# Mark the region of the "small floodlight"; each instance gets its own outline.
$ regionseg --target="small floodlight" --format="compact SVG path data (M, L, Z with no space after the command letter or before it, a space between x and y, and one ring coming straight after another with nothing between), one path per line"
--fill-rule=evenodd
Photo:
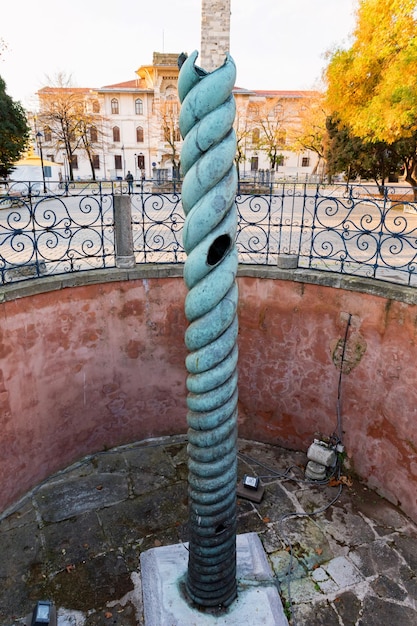
M57 622L56 617L56 611L51 601L38 601L34 609L32 616L31 626L56 626Z

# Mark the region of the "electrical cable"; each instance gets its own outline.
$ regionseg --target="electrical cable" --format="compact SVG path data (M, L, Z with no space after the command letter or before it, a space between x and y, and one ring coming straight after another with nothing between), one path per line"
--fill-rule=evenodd
M278 521L279 530L284 543L287 545L290 557L288 566L286 571L288 603L291 614L292 626L297 626L297 625L291 593L291 582L294 557L292 544L285 531L282 526L287 520L299 517L314 517L326 511L339 499L343 489L343 483L338 482L338 489L336 494L329 503L322 507L309 513L305 512L293 512L283 515ZM258 460L242 453L238 453L238 457L243 461L253 463L269 471L270 475L258 476L258 478L266 478L286 480L292 480L298 483L305 484L314 484L314 486L324 486L328 485L331 479L336 476L337 480L340 481L341 471L341 461L339 456L337 459L336 464L331 473L323 480L302 479L290 475L291 471L299 469L297 465L292 465L282 472L277 471ZM342 391L343 365L344 365L347 341L352 316L350 313L347 322L343 341L339 372L336 407L336 413L337 421L336 428L333 434L330 438L331 445L337 452L337 446L342 443L341 401Z

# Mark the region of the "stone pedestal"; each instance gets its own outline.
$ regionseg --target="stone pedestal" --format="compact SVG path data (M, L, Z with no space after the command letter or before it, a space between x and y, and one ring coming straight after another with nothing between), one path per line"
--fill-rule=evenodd
M123 269L133 268L135 265L135 259L133 247L133 239L131 219L131 200L129 195L114 195L114 218L115 240L116 263L116 267Z
M237 570L238 596L228 609L217 616L209 612L200 612L189 604L185 596L185 580L188 558L187 544L178 544L170 546L154 548L141 554L141 565L145 626L221 626L254 626L260 624L264 626L289 626L284 612L273 575L260 540L256 533L237 535Z
M296 269L298 266L298 255L294 254L280 254L278 255L277 264L278 268L283 269Z

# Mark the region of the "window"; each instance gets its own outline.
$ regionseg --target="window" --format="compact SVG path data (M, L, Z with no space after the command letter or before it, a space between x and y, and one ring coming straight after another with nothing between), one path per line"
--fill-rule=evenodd
M113 142L120 142L120 131L119 127L115 126L112 130L113 136Z
M257 156L253 156L252 158L251 156L251 171L257 171L258 169L258 158Z
M93 113L99 113L100 111L100 105L97 99L92 102L92 109Z
M251 102L248 106L248 117L251 118L259 117L259 106L255 103Z
M55 155L53 154L47 154L47 160L52 161L50 162L55 162Z
M93 155L92 157L93 167L95 170L99 170L100 168L100 159L99 155Z
M253 144L257 144L259 142L260 136L260 130L257 128L255 128L252 133L252 142Z
M122 156L120 155L115 155L114 160L115 158L115 169L117 170L121 170L122 168Z
M145 168L145 160L144 155L138 155L137 158L137 166L140 170L144 170Z
M166 101L166 111L167 115L172 116L177 116L179 112L179 104L177 98L174 96L169 96Z
M50 166L44 166L43 170L45 178L51 178L52 176L52 167Z
M304 167L309 167L310 163L310 158L308 157L302 157L302 161L301 166Z
M281 104L277 104L273 109L272 113L275 118L279 118L282 117L283 111L283 105Z
M51 130L49 126L45 126L43 130L44 138L44 142L46 143L50 143L52 140L52 134Z
M138 115L142 115L143 113L143 101L139 98L135 100L135 114Z
M181 136L179 128L175 128L174 131L174 141L176 142L181 140Z
M137 127L136 130L136 140L138 143L142 143L144 140L144 131L142 127Z
M278 130L280 131L277 131L277 145L282 147L286 145L286 131L282 130Z
M95 143L98 141L98 137L97 128L93 126L90 129L90 139L91 143Z
M73 155L72 154L71 163L73 169L78 169L78 159L77 155Z
M117 99L115 98L114 97L111 101L111 113L114 114L119 114L119 103Z

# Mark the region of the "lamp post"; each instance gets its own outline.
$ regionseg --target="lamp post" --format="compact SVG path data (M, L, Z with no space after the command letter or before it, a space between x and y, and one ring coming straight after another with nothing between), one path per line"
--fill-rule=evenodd
M43 135L39 130L36 134L36 137L38 145L41 162L42 173L43 187L43 193L46 194L46 186L45 182L44 165L43 158L42 143L41 139Z
M123 179L125 179L126 171L125 153L125 149L124 145L122 145L121 150L122 150L123 158Z

